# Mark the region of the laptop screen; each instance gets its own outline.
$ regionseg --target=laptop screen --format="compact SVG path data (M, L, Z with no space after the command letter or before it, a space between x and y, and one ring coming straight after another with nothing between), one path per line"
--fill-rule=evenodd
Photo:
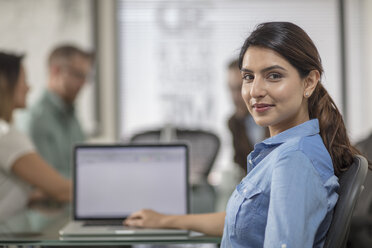
M76 220L91 219L108 219L123 218L140 209L152 209L161 213L172 214L186 214L188 210L188 151L186 145L178 144L174 145L91 145L79 145L75 147L74 160L75 164L74 173L74 216Z

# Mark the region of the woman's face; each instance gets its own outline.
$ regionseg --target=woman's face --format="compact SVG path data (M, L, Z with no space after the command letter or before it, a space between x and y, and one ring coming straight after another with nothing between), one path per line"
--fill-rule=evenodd
M247 50L243 59L241 73L243 80L242 95L249 111L259 126L269 126L271 137L283 131L309 120L307 101L305 97L306 88L305 79L301 79L297 70L285 59L273 50L269 49L251 46ZM307 92L311 95L311 91Z
M26 82L26 74L23 65L21 65L19 78L14 90L14 108L25 108L26 106L26 96L29 89L29 88Z

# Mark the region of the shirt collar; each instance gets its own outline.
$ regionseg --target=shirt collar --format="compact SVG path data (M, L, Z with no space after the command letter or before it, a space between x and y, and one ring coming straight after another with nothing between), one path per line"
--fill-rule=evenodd
M286 130L274 136L267 139L262 142L266 145L274 145L283 143L289 139L289 138L296 137L302 137L311 136L319 133L319 123L318 119L312 119L310 120L305 122L301 124Z
M302 137L311 136L319 133L319 123L317 119L312 119L301 124L286 130L255 145L253 151L249 154L247 158L248 162L247 167L247 171L249 172L264 158L274 149L281 144L284 143L290 139L296 137Z
M45 96L59 111L67 113L74 113L74 106L65 103L62 98L53 92L49 90L46 90L45 92Z

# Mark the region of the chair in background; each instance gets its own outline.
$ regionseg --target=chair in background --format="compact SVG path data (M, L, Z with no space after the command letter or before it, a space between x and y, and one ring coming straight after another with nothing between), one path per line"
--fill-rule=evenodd
M368 170L367 175L365 183L365 187L359 198L351 221L350 232L348 243L348 248L372 248L372 171Z
M189 145L189 162L190 167L189 172L191 189L190 191L191 213L205 213L214 211L216 198L216 194L214 188L208 182L207 178L212 168L220 148L220 140L217 135L209 131L203 130L195 130L175 128L167 126L165 128L156 130L150 130L135 134L131 137L130 142L135 143L158 142L183 142Z
M367 175L368 165L367 160L363 157L358 155L354 157L354 162L352 165L347 171L343 172L339 178L340 189L338 190L339 198L335 207L334 212L333 218L331 224L325 240L324 248L345 248L347 243L350 227L351 220L355 206L360 194L363 189L366 176Z
M350 232L348 244L349 248L372 248L372 171L368 170L366 180L364 185L364 189L360 196L355 209L351 222ZM356 146L364 155L369 161L372 161L372 133L369 136L356 144Z

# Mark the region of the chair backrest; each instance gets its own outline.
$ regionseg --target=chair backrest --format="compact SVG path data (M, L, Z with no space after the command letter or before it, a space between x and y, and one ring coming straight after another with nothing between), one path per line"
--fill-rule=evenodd
M150 131L146 131L138 133L134 135L130 138L130 142L133 143L143 143L152 142L150 143L156 142L160 142L160 140L161 130L148 130Z
M200 175L207 177L213 165L219 151L220 147L220 140L217 135L211 132L203 130L189 130L177 129L176 134L177 140L180 141L189 143L190 147L190 160L191 172Z
M347 171L343 172L339 178L340 189L338 190L339 198L335 207L332 221L325 240L324 248L341 248L346 247L346 244L349 232L351 219L357 201L359 196L362 191L368 169L368 165L367 160L363 157L359 155L354 157L354 162Z
M204 130L171 128L167 127L163 129L150 130L135 134L131 137L130 142L138 143L153 142L184 142L189 145L190 157L190 179L192 183L198 183L199 180L204 181L211 169L218 154L220 147L220 140L217 135L209 131Z
M362 216L371 216L372 214L372 171L368 170L366 178L364 185L364 189L362 193L360 194L359 199L355 207L354 214L352 215L357 217Z
M372 171L368 170L365 183L364 185L364 189L360 196L356 206L355 208L354 215L359 217L362 216L371 216L372 214ZM367 138L357 143L356 146L363 154L369 161L372 161L372 134L370 134Z

